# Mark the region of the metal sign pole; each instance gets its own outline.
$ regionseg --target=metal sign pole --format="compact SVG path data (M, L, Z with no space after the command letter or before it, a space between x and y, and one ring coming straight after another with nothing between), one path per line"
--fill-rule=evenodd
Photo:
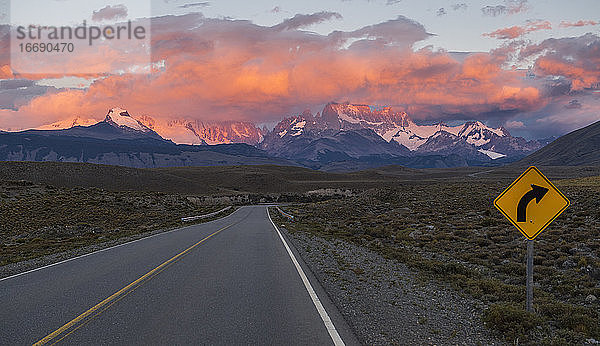
M526 290L526 310L529 312L533 312L532 306L533 298L533 264L534 244L534 240L527 240L527 257Z

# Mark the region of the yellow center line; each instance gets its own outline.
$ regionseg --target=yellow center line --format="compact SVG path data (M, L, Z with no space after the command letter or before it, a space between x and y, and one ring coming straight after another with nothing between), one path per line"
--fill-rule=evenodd
M106 308L111 306L110 302L115 303L127 294L134 290L138 284L145 280L149 279L155 276L171 264L178 260L202 243L215 235L241 222L241 220L239 221L224 227L207 236L183 251L156 267L118 291L59 328L34 344L34 346L43 345L47 344L57 337L83 320L92 315L96 312L101 313L107 309L101 309L106 306ZM72 331L56 341L57 342L61 340L72 332Z

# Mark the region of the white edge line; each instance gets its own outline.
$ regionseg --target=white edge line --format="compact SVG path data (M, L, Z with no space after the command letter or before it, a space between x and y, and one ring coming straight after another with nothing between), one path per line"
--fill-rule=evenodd
M169 231L161 232L148 236L124 243L116 245L106 248L98 250L85 254L70 258L54 263L40 267L20 273L15 274L4 278L0 278L0 282L6 280L17 277L51 267L75 260L89 256L130 244L158 236L182 230L191 227L198 225L188 225L183 227L174 229ZM221 220L227 218L242 208L239 208L233 212L225 217L214 220L213 221Z
M271 218L268 207L266 209L268 217L276 231L293 263L304 284L304 285L310 296L333 342L337 346L341 346L345 345L334 325L313 288L311 284L293 253L282 235L280 231Z

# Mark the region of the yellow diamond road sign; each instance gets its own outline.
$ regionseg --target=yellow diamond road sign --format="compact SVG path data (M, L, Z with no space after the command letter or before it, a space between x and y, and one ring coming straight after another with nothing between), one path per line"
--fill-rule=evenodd
M530 240L532 240L539 234L557 217L570 205L569 201L535 166L531 166L520 176L503 192L494 201L495 207L501 211L522 234Z

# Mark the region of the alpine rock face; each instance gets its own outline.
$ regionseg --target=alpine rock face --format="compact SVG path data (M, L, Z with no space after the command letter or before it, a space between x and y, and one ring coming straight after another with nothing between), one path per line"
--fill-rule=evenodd
M338 154L344 153L354 158L376 153L401 157L406 156L429 156L433 155L452 156L459 156L465 159L465 164L490 162L497 159L516 160L540 148L542 144L536 141L528 141L519 137L514 137L504 128L491 128L478 121L472 121L456 126L451 126L441 123L430 125L418 125L404 112L395 112L389 107L375 107L367 105L344 103L331 103L326 105L320 114L313 115L307 111L299 115L284 119L266 136L260 147L272 154L290 158L301 153L300 147L310 147L312 142L327 139L331 142L348 132L355 133L357 138L368 133L376 135L379 140L374 141L372 137L368 144L357 140L355 144L346 142L334 149L331 145L320 149L322 154L337 150ZM316 159L314 152L311 157L306 159Z
M233 143L243 143L251 145L256 145L263 140L263 132L253 124L248 122L237 122L233 121L215 122L211 123L185 119L162 121L154 119L148 116L142 116L138 119L144 124L158 133L164 138L179 144L204 145L226 144Z

